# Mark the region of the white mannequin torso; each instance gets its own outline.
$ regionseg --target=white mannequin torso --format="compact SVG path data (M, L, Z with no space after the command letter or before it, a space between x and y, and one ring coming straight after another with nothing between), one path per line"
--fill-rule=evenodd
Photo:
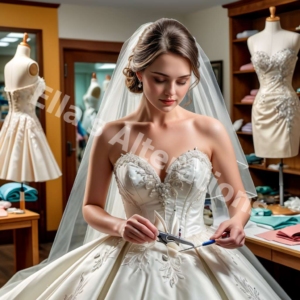
M16 53L12 60L9 61L6 65L4 71L5 82L5 86L7 91L13 90L33 84L37 81L38 75L39 70L38 65L35 61L30 58L30 47L22 45L18 45Z
M270 56L279 51L288 48L295 51L297 53L300 48L300 34L289 31L281 29L280 21L266 21L265 29L262 31L248 38L247 42L248 46L251 56L257 51L263 51Z

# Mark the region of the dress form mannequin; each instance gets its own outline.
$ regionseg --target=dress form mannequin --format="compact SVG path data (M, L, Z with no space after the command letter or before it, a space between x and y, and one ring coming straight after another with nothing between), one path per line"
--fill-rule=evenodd
M37 75L39 71L38 64L30 58L30 48L27 42L28 35L25 32L23 41L17 48L15 56L6 64L4 72L5 78L5 91L7 94L9 105L9 111L4 121L0 134L0 179L11 180L21 182L20 197L20 209L25 209L23 182L40 181L46 181L61 176L61 172L57 164L49 146L42 127L36 115L36 104L40 95L45 91L45 81Z
M248 47L251 54L251 59L258 76L260 84L260 89L255 99L252 109L252 123L255 154L260 157L281 159L280 168L280 203L283 204L283 165L282 158L292 157L297 155L299 150L300 134L299 130L300 122L300 110L299 99L292 86L292 77L297 60L297 56L300 46L300 34L281 29L280 18L275 16L275 7L270 7L271 16L266 19L265 29L257 34L252 36L248 40Z
M12 60L11 60L6 64L4 72L5 78L5 85L8 90L13 90L22 87L30 85L36 82L38 76L39 70L38 65L35 61L30 58L30 48L27 42L28 35L29 34L25 33L23 38L23 42L18 45L15 55Z
M94 119L96 117L100 102L101 90L100 86L97 80L96 74L94 72L92 75L91 83L86 93L83 97L84 102L85 106L85 110L83 115L82 124L83 128L89 133L90 133Z

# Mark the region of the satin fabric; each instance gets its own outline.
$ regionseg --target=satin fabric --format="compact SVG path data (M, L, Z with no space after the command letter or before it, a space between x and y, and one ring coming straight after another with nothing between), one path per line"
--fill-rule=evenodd
M300 106L298 97L292 86L292 78L297 59L297 53L290 49L283 49L270 56L266 53L262 51L256 51L251 58L260 83L260 88L252 107L252 123L255 154L260 157L271 158L284 158L296 156L299 150L300 134Z
M9 105L9 112L4 121L3 127L0 132L0 178L10 180L21 182L28 181L46 181L61 176L61 172L52 153L40 123L35 112L37 102L39 97L45 91L45 82L39 76L37 82L32 85L13 90L5 90L7 94Z
M86 244L68 253L29 277L0 299L66 299L103 299L107 300L140 299L147 300L187 299L191 300L236 299L280 299L270 287L260 274L238 250L228 250L215 245L179 252L184 246L173 243L166 245L156 242L139 245L126 242L122 238L107 235ZM114 167L114 173L124 205L127 217L137 213L147 218L161 230L177 234L181 228L182 237L198 244L209 239L213 231L203 224L203 209L207 187L211 174L212 166L207 155L195 149L182 154L170 165L166 177L162 182L153 167L144 159L132 153L127 153L119 158Z

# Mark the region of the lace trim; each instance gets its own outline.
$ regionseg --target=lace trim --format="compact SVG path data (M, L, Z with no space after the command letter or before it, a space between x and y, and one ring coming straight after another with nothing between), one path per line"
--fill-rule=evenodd
M238 277L235 275L233 275L236 282L236 286L238 286L242 292L246 295L248 299L255 300L262 300L259 295L259 293L256 288L251 286L248 282L246 278L240 276Z

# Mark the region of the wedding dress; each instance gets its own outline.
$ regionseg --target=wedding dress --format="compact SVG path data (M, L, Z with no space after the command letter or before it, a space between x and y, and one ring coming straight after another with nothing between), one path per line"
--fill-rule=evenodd
M255 154L260 157L275 158L279 158L292 157L297 155L299 150L300 133L299 129L300 125L300 106L298 97L292 85L292 78L297 59L297 53L291 49L283 49L270 56L263 51L255 51L251 59L258 76L260 84L260 88L253 105L252 111L253 138L254 142Z
M61 173L49 146L42 127L35 113L36 106L39 96L45 91L45 83L43 79L38 77L35 84L12 90L4 89L7 94L9 105L9 112L4 121L3 127L0 132L0 178L21 182L26 181L45 181L59 177Z
M129 299L157 300L168 299L208 300L219 299L280 299L250 262L237 249L229 250L215 245L179 252L184 246L173 243L166 245L157 241L140 245L127 242L120 237L106 235L82 246L59 258L23 281L0 299L62 299L66 300L83 299L104 299L108 300ZM137 213L153 222L158 229L176 234L181 227L182 237L197 245L208 240L214 231L203 223L203 211L206 192L211 175L212 165L207 155L195 147L182 154L171 163L165 178L161 179L149 162L133 153L122 154L116 162L113 171L123 202L127 217Z

